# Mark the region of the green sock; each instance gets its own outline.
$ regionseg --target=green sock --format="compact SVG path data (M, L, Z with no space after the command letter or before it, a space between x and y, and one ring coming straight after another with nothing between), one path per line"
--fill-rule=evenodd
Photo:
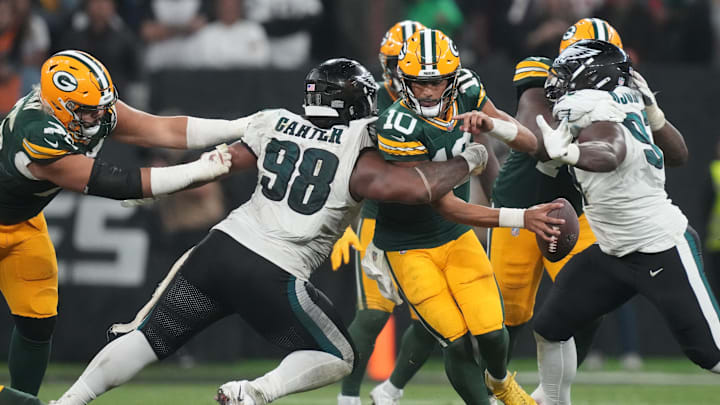
M396 387L402 389L423 365L429 357L435 347L437 341L425 328L419 321L413 320L410 325L406 330L402 337L400 350L395 367L390 378L390 382Z
M525 327L526 323L514 326L505 325L508 332L509 338L508 350L507 363L509 364L515 347L520 334Z
M486 365L488 372L497 379L503 379L507 372L507 361L509 340L508 331L504 327L499 330L475 336L479 348L480 354Z
M48 364L51 347L51 340L41 342L30 340L24 337L14 328L11 337L8 358L8 363L11 379L11 387L18 390L34 395L37 395Z
M357 356L353 372L342 380L341 393L346 396L359 396L361 383L364 377L368 362L374 348L376 338L390 317L390 313L378 310L365 309L363 310L358 310L354 319L348 329L356 348Z
M601 316L588 325L584 328L576 332L574 336L575 340L577 356L577 366L579 367L585 359L591 348L595 336L605 316Z
M451 343L443 349L443 353L446 373L453 387L466 404L475 405L489 405L488 395L484 380L483 369L476 363L473 353L471 335L467 334L461 338Z
M14 389L9 387L4 387L0 386L0 405L44 405L44 403L34 396Z

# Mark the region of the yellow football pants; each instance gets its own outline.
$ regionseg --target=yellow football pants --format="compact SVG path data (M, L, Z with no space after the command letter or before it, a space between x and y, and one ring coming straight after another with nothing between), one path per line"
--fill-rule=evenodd
M355 262L356 280L358 299L358 309L369 309L382 311L388 313L392 313L396 304L382 295L375 280L369 278L362 269L361 263L361 259L356 252ZM363 250L365 250L373 238L376 223L376 219L362 218L358 231ZM410 311L411 318L417 320L417 315L412 311Z
M533 316L536 295L544 268L553 281L560 270L572 257L597 242L584 213L579 218L579 233L578 240L573 250L564 258L557 262L551 262L543 256L537 244L535 233L524 229L510 228L491 228L490 247L490 260L503 297L505 316L505 323L509 326L516 326L528 322Z
M32 318L45 318L57 315L58 293L58 271L55 251L49 236L44 215L40 213L35 217L21 223L13 225L0 225L0 290L5 298L12 314Z
M420 319L437 338L445 343L454 341L470 331L474 335L480 335L503 328L503 312L501 296L489 261L482 246L473 231L468 231L457 239L435 248L386 252L395 280L409 303Z

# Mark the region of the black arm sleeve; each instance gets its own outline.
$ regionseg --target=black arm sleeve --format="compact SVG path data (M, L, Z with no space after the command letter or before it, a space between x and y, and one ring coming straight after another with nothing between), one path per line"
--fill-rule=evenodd
M110 164L96 158L95 160L89 180L84 192L86 194L110 198L119 200L143 198L141 175L140 168L126 169Z

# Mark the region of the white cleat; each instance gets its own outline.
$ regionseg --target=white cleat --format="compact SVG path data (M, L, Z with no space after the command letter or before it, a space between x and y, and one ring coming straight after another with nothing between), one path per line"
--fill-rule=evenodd
M337 405L362 405L362 403L360 397L350 396L345 396L341 394L338 394L337 401Z
M266 403L261 399L262 397L250 384L248 380L242 380L240 381L231 381L220 386L214 399L221 405L265 405Z
M387 380L382 383L374 388L370 393L373 405L399 405L401 399L403 394L403 390L392 387L390 382Z

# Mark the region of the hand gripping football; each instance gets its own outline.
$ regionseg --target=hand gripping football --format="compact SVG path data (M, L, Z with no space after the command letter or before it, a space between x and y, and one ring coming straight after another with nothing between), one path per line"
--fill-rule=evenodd
M561 225L553 225L553 227L560 230L562 233L551 242L547 242L539 236L536 236L537 243L544 257L553 262L559 261L572 251L578 239L579 233L579 227L578 218L574 209L568 200L561 198L556 198L553 202L563 203L563 208L554 210L549 212L548 216L556 218L561 218L565 220L565 223Z

